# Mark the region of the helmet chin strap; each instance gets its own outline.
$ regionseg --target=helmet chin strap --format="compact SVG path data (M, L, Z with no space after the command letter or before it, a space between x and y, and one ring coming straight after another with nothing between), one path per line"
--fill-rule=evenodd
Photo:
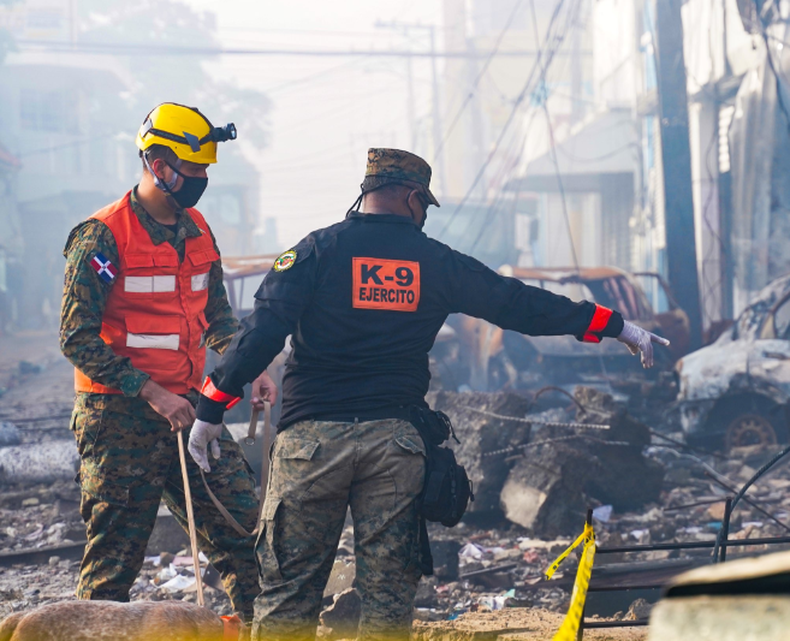
M174 194L172 190L176 183L178 178L178 172L175 171L172 179L168 182L159 177L154 171L151 165L148 157L148 153L143 153L143 159L149 172L153 178L155 186L172 198ZM180 169L182 162L180 158L176 162L175 168L176 170Z

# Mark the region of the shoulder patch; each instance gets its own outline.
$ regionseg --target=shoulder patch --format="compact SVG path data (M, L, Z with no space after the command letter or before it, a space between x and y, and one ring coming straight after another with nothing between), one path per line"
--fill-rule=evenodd
M282 254L274 261L273 268L275 272L282 272L288 270L295 264L297 257L297 253L294 249L290 249Z
M108 283L112 282L116 276L116 269L109 260L107 260L103 254L97 253L91 261L91 265L101 278Z

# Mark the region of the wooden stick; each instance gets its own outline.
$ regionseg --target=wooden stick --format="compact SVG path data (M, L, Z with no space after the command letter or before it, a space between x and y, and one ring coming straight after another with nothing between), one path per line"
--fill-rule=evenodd
M200 564L195 521L194 516L191 492L188 476L187 467L183 437L183 431L179 431L178 436L179 456L182 474L189 533L194 566L197 590L197 604L203 608L205 604L202 579L200 572Z
M259 511L259 523L268 486L269 468L269 452L271 444L271 402L265 401L264 406L263 449L261 473L261 491Z

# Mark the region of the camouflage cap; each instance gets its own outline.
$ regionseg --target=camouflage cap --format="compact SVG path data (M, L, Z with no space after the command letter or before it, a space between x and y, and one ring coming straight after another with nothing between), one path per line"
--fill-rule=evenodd
M421 190L428 198L430 203L438 207L439 203L429 188L432 171L427 162L418 156L404 150L381 148L369 148L365 176L361 188L363 194L390 183L404 184Z

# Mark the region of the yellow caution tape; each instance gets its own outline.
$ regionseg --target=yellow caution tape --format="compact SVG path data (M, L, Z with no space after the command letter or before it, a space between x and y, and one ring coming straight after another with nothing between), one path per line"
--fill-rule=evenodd
M546 572L547 579L553 575L559 566L576 547L583 543L583 547L574 584L569 610L560 628L554 637L552 641L575 641L582 617L594 561L595 551L595 536L591 524L586 524L583 532L572 545L559 556Z
M573 550L583 543L586 538L592 537L594 541L594 534L591 525L585 523L585 528L581 535L557 558L545 572L545 578L549 581L562 562L566 559Z

